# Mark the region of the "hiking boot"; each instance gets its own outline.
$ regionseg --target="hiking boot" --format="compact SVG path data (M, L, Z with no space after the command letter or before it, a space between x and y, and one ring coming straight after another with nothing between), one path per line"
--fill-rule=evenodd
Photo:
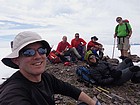
M132 72L136 72L140 71L140 67L138 66L133 66L128 69Z

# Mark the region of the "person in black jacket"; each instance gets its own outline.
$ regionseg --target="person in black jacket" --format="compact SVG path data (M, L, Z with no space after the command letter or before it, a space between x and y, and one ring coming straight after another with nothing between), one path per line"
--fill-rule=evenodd
M134 65L131 59L127 58L117 66L116 67L111 65L110 63L103 61L99 61L96 57L95 55L91 54L90 54L87 61L90 67L91 75L91 76L95 81L97 85L102 85L106 86L113 85L121 85L131 79L136 72L140 71L140 67L138 66L134 66Z
M89 105L100 105L98 101L95 101L86 94L79 89L71 85L56 78L52 75L45 72L46 62L46 57L50 52L51 49L47 41L43 40L37 33L28 31L26 31L18 34L13 41L12 53L2 59L2 61L5 65L15 69L19 69L18 71L14 73L11 77L2 84L0 88L0 105L55 105L54 94L60 94L68 96L73 98L77 100L81 100Z

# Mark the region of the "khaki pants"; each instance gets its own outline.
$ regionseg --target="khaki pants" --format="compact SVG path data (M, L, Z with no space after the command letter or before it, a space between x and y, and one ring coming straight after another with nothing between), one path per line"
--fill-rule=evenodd
M122 38L117 38L117 44L118 50L129 50L130 46L129 41L129 37L120 37Z

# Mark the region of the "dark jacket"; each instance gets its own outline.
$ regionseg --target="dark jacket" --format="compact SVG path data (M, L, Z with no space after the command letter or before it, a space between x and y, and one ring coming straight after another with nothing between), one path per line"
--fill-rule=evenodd
M38 83L32 82L28 80L18 71L11 76L8 80L1 85L0 90L0 105L55 105L54 96L54 94L60 94L64 95L69 96L77 100L81 92L82 91L74 87L69 84L55 78L54 76L47 73L43 73L42 76L42 81Z
M93 75L91 75L94 80L95 80L97 85L108 85L112 84L115 80L111 75L112 72L115 71L114 67L110 64L104 61L99 61L97 65L96 66L94 65L95 66L90 65L91 74Z

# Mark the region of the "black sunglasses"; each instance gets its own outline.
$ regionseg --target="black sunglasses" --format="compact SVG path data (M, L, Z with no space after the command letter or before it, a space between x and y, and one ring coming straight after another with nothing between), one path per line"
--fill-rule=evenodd
M97 57L93 56L90 56L89 59L95 59Z
M120 20L122 19L119 19L115 21L119 22L122 21Z
M47 49L45 48L41 48L43 47L36 49L38 50L30 49L23 49L21 52L22 55L26 57L30 57L35 55L36 54L36 50L40 55L43 55L47 53Z

